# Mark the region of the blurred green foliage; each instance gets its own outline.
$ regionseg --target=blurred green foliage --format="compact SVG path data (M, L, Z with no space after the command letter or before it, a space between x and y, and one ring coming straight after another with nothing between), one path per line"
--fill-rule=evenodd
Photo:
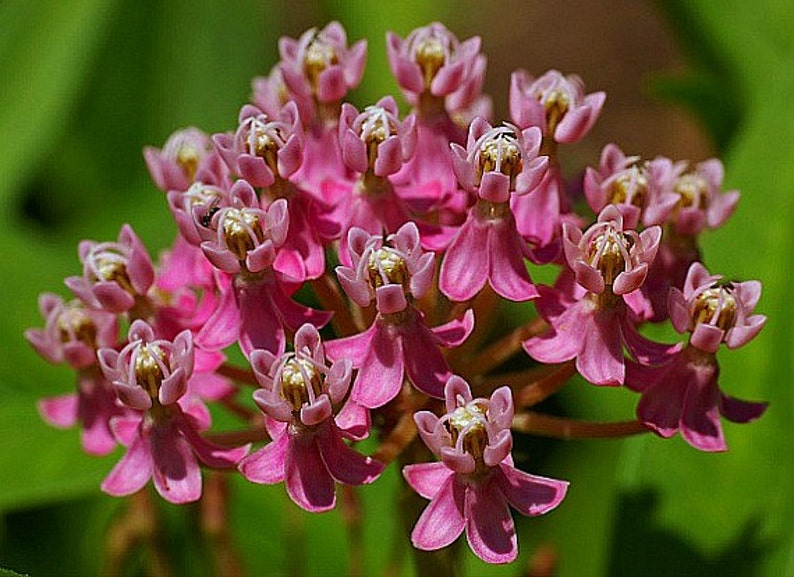
M80 238L114 239L122 222L131 222L154 255L171 241L175 232L163 198L149 182L140 151L145 144L159 145L175 128L194 124L212 133L232 126L254 75L265 74L276 61L276 38L303 32L289 28L291 4L246 0L228 4L179 0L4 0L0 5L0 246L5 311L0 339L0 566L33 575L91 575L100 570L104 531L122 503L99 494L98 484L119 456L93 459L81 454L77 432L50 430L36 415L35 402L41 395L67 392L73 376L38 359L21 337L25 327L41 325L35 298L42 290L66 294L61 279L77 272L76 243ZM794 394L791 387L793 310L787 303L794 232L794 123L790 102L794 89L794 4L781 0L765 0L763 7L739 0L693 3L680 0L660 3L693 65L691 74L658 83L658 91L698 112L725 156L727 185L743 191L739 210L726 227L704 239L709 269L765 282L760 310L769 316L768 327L745 349L722 355L724 389L735 396L771 401L762 421L743 428L726 425L731 452L704 456L676 439L664 443L651 435L625 441L553 443L540 459L519 449L516 458L532 472L572 480L570 495L561 508L543 519L519 520L521 557L516 567L486 567L467 552L464 564L470 574L516 575L539 543L553 546L560 558L560 575L690 574L794 575ZM251 574L345 574L347 539L339 512L317 516L299 515L280 487L260 487L235 479L232 516L238 547ZM300 4L301 9L317 15L318 26L333 18L344 22L351 39L369 38L370 65L356 100L366 103L396 89L385 60L384 34L389 28L403 34L436 18L454 27L464 17L455 2L415 3L395 14L390 3L333 1ZM376 485L363 489L367 573L377 573L393 560L393 543L403 539L390 519L397 507L398 473L393 465ZM636 399L625 391L573 385L560 400L569 412L589 418L622 419L632 414ZM196 510L163 505L179 568L189 575L204 569L191 522Z

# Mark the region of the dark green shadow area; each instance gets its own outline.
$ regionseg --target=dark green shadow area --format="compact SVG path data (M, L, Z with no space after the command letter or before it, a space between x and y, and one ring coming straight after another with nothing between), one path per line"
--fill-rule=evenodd
M617 577L626 576L678 576L699 577L756 575L763 559L781 544L761 535L761 518L753 518L740 527L733 538L712 552L703 552L684 536L664 525L658 519L659 494L649 488L621 495L617 507L607 574Z

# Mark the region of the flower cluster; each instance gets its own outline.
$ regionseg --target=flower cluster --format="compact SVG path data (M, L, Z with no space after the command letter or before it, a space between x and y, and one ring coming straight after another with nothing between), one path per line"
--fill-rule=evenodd
M42 416L55 426L81 426L84 451L103 456L121 444L127 451L101 485L111 495L134 494L152 479L157 492L172 503L194 502L202 497L202 469L236 468L251 483L284 484L291 500L308 512L322 512L336 507L336 485L372 484L391 461L399 461L406 483L430 503L416 521L410 539L417 549L434 550L450 545L465 531L472 552L488 563L508 563L517 557L517 541L510 507L529 517L547 513L562 503L569 483L520 471L511 457L512 430L534 433L531 407L564 386L574 370L593 385L625 386L640 394L634 432L650 430L665 438L679 431L690 445L707 452L727 449L720 417L743 423L759 417L767 405L737 400L719 389L717 349L742 347L760 331L766 318L753 312L762 291L759 281L727 281L705 270L697 236L724 223L738 204L738 192L722 192L722 166L716 158L699 164L628 156L612 143L577 184L564 177L559 159L563 147L586 137L605 106L604 92L587 93L581 78L552 70L538 77L517 70L510 81L510 120L493 122L490 97L482 93L486 64L479 37L461 41L439 22L387 40L389 65L411 110L404 116L392 95L360 109L344 100L362 78L368 49L364 40L350 46L340 23L279 41L280 60L267 77L253 79L253 95L227 132L211 135L193 127L177 131L162 147L144 150L146 164L179 231L171 248L155 264L130 226L124 224L116 242L82 241L78 250L83 273L65 280L75 299L46 294L39 300L46 327L25 334L46 361L69 364L77 373L77 392L40 402ZM502 298L523 305L525 324L505 333L496 323ZM666 345L644 337L643 324L668 321L688 342ZM244 417L233 435L214 432L208 403ZM527 263L555 268L559 273L552 287L534 284ZM568 420L543 414L546 434L570 430ZM573 190L583 190L590 213L574 213ZM498 369L512 358L527 368L503 378ZM377 441L373 455L364 455L355 444L371 435ZM248 364L229 364L226 352L237 345ZM246 385L254 388L252 403L241 404L237 397ZM538 376L538 363L555 365Z

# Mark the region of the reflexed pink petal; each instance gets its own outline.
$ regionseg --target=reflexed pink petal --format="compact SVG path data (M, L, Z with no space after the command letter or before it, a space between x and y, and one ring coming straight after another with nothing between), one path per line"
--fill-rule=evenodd
M349 399L335 417L335 421L337 425L345 434L349 438L356 440L360 440L365 438L369 435L371 424L369 410L355 402Z
M250 445L239 447L222 447L209 442L199 435L186 419L178 423L178 427L190 444L195 454L206 466L217 469L225 469L234 467L248 452Z
M150 441L153 464L152 478L156 489L164 499L177 504L197 501L201 497L202 482L200 470L190 444L173 423L158 423L152 428Z
M439 281L439 288L441 292L452 300L460 302L473 298L483 287L488 277L489 269L489 260L487 252L484 248L488 243L488 231L486 225L479 221L471 211L467 220L459 230L449 247L441 266Z
M404 372L404 356L402 339L376 322L376 328L369 345L369 349L362 363L351 393L351 398L365 407L373 409L384 405L398 394L402 385Z
M701 450L711 452L728 450L724 437L719 412L720 393L716 381L716 373L712 373L713 379L700 378L694 382L690 382L685 395L680 424L682 435L690 445ZM698 371L698 377L702 376Z
M523 256L525 251L524 242L518 234L512 215L507 215L501 220L492 222L488 229L487 244L487 249L489 256L489 281L495 292L506 299L519 302L539 297L539 293L529 277Z
M768 405L766 402L752 402L741 400L721 393L720 413L729 420L736 423L746 423L754 420L760 417L765 411Z
M152 476L153 464L150 445L148 440L141 436L137 436L125 454L104 480L101 487L104 492L114 496L125 496L136 492L142 488Z
M558 506L565 497L569 484L568 482L529 474L503 463L495 474L496 481L502 493L511 505L523 515L534 516L544 514Z
M659 381L647 385L636 409L637 417L646 425L659 435L666 438L673 436L678 431L687 385L687 381L683 379L665 380L661 377ZM634 365L630 363L629 374L632 388L637 388L637 381L633 375Z
M582 348L577 358L576 366L581 375L593 384L604 385L618 385L623 384L625 373L623 350L619 320L614 311L597 311L586 327L580 327L583 333Z
M333 424L330 424L319 432L317 438L317 446L330 474L339 482L351 485L359 485L371 483L378 478L384 468L384 464L368 456L362 455L344 443L339 431Z
M314 439L310 437L295 436L287 449L285 467L287 492L292 500L302 508L310 512L320 512L332 509L335 505L335 483L324 462Z
M403 476L409 485L421 496L426 499L433 499L443 487L444 485L454 473L442 462L432 462L430 463L419 463L405 466L402 471Z
M410 381L416 388L428 395L439 399L444 397L444 386L453 373L442 355L430 330L422 322L416 314L417 320L412 325L410 331L406 330L402 332L403 357L405 364L405 370Z
M465 528L464 506L466 487L456 479L454 474L449 476L419 518L411 533L411 541L416 548L422 550L436 550L447 546L457 539Z
M586 301L580 301L575 304L567 306L561 313L551 324L550 330L540 336L531 338L523 343L524 350L533 358L544 363L559 363L572 359L577 356L583 346L582 342L585 337L586 326L593 324L588 318L589 314ZM561 293L552 289L544 289L541 297L538 301L539 310L546 308L555 308L561 305Z
M78 410L78 396L74 393L70 393L65 395L40 399L37 404L38 409L43 419L50 425L62 428L68 428L77 424Z
M512 562L516 558L518 547L514 524L508 504L494 479L476 485L467 486L465 502L466 532L468 542L473 552L484 561L499 564Z
M441 346L448 348L452 348L460 346L468 337L471 333L474 327L474 316L473 309L467 309L462 318L453 320L445 324L430 329L435 338L436 342Z
M213 351L224 349L237 340L240 326L240 314L233 287L228 287L224 293L216 309L196 335L194 341L197 346Z
M238 469L245 478L254 483L267 484L274 484L282 482L285 477L285 471L286 453L289 449L289 434L285 432L260 449L243 458L238 464Z
M236 287L240 318L239 341L241 348L246 355L250 354L254 349L263 349L278 355L282 354L286 346L286 340L284 328L275 309L271 294L280 293L280 289L274 285L263 282L243 283ZM290 300L284 297L285 301Z

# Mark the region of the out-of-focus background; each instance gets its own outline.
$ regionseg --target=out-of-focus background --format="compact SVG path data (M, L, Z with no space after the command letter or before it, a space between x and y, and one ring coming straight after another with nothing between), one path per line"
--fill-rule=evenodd
M496 118L507 118L508 74L520 67L538 75L550 68L581 75L589 91L607 91L605 111L586 141L563 150L565 166L596 165L602 146L614 141L628 153L699 161L718 154L726 163L726 187L743 190L738 211L725 227L704 237L705 262L713 272L765 283L759 311L770 318L758 339L741 350L721 353L723 389L736 397L771 401L761 421L744 427L725 423L730 453L717 455L700 454L677 438L665 441L649 435L622 441L552 442L521 439L532 472L571 480L571 491L563 506L545 518L520 520L521 559L513 567L487 567L467 552L466 569L469 574L521 575L538 546L554 553L558 575L793 575L794 567L794 460L791 280L794 204L794 6L784 0L656 3L630 0L374 2L336 1L276 2L241 0L231 3L178 0L3 0L0 7L0 267L3 309L0 324L0 567L32 575L92 575L101 570L107 524L119 513L120 501L100 494L98 484L119 457L90 458L80 453L77 431L59 432L45 426L34 411L36 398L69 391L73 375L38 358L21 336L25 327L42 325L36 303L38 292L67 293L62 278L79 273L76 246L79 239L114 240L122 223L130 222L154 255L169 244L176 233L163 196L149 180L141 154L144 144L160 146L174 129L194 124L210 133L234 129L238 108L249 98L251 77L266 74L277 61L276 40L337 19L346 26L350 40L369 39L369 61L363 83L351 98L360 106L397 91L385 58L385 30L402 34L434 20L442 21L462 39L479 34L489 59L486 89L494 98ZM346 540L338 512L296 519L281 487L258 487L237 479L232 517L237 548L249 575L346 573ZM398 474L393 466L381 481L365 489L367 566L377 574L407 551L395 551L391 522ZM593 419L631 419L637 398L621 390L604 391L582 386L566 392L561 400L572 414ZM163 504L179 575L201 574L206 566L191 507L178 508ZM411 575L409 560L401 572Z

